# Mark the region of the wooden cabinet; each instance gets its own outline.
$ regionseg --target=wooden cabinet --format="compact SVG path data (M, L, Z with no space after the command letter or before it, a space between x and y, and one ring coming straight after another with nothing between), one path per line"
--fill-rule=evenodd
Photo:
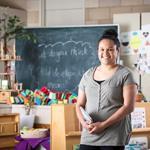
M61 104L51 105L51 150L73 150L73 145L75 144L79 144L80 142L80 141L79 122L76 115L75 106L74 104L66 104L68 105Z
M75 109L75 105L73 104L64 105L62 104L51 105L51 146L51 148L53 150L73 150L73 145L75 144L79 144L80 142L80 135L81 135L80 131L79 122L76 115ZM141 128L133 129L132 133L132 137L142 137L144 136L148 138L148 146L150 149L150 104L148 101L147 103L143 102L137 102L135 106L136 108L140 107L145 108L146 126L146 128Z
M11 113L7 114L0 114L0 149L4 149L8 150L9 149L13 149L15 145L15 136L19 134L19 114L15 113Z
M1 81L0 82L0 89L7 90L17 90L19 89L15 89L15 61L21 61L21 60L20 56L16 56L16 54L13 55L15 56L8 55L8 57L15 57L12 59L8 58L2 59L1 57L3 56L0 56L0 62L1 64L4 68L1 67L0 76ZM3 80L5 80L5 84L3 86Z
M135 107L138 108L145 108L145 114L146 124L146 128L139 128L133 129L132 133L132 137L143 137L143 136L148 138L148 146L150 149L150 102L136 102L136 103Z

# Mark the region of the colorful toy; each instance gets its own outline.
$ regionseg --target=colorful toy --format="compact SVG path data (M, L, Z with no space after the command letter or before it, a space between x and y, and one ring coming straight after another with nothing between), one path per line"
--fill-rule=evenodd
M77 95L74 93L72 93L68 91L63 92L51 90L50 90L46 87L44 86L40 89L35 89L33 93L33 91L28 89L24 90L18 94L18 96L13 99L15 100L11 100L12 103L19 104L23 104L27 106L36 105L43 105L60 104L67 104L76 103L77 99Z

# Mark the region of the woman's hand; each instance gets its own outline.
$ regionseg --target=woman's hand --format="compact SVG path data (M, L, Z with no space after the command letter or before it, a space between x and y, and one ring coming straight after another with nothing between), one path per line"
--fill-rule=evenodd
M104 122L95 122L97 123L93 123L88 125L90 127L88 127L90 135L91 134L97 134L103 131L105 128Z
M90 125L87 121L83 121L81 124L83 128L87 129L89 132L91 129Z

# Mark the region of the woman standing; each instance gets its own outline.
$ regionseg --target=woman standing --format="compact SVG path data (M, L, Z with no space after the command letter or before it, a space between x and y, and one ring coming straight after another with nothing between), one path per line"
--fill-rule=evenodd
M134 109L135 97L137 90L136 84L130 72L126 67L119 65L116 61L118 57L120 48L120 43L118 39L118 36L115 30L112 29L105 31L99 41L98 50L98 56L101 63L99 66L93 67L84 73L79 85L78 95L78 99L76 107L77 116L83 128L81 138L80 146L80 150L123 150L125 145L128 144L131 132L131 121L130 114ZM89 124L88 122L83 119L83 115L81 113L80 107L83 107L89 114L92 118L93 122Z

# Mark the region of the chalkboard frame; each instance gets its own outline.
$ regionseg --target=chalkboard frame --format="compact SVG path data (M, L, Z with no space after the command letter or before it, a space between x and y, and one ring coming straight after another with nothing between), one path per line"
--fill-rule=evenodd
M17 55L21 55L22 61L20 62L16 62L16 80L23 83L23 89L31 89L33 90L41 88L42 86L46 86L52 90L77 92L79 82L84 72L89 68L93 66L98 65L99 61L96 52L98 39L99 39L102 33L100 35L96 40L93 47L93 43L88 47L89 41L92 40L91 36L88 42L79 39L86 38L89 38L85 36L80 35L83 29L88 29L90 34L91 30L95 30L95 34L97 34L97 30L103 30L111 28L115 29L119 33L119 24L105 24L101 25L92 25L70 26L62 26L34 28L25 28L33 33L39 38L38 44L34 44L30 41L22 40L16 40L16 47ZM59 42L59 32L65 33L64 38L66 38L63 42ZM51 35L56 34L55 39L51 39L51 42L54 41L54 43L48 43L50 38L45 38L45 36ZM73 29L75 30L79 29L75 35L71 33ZM59 47L65 48L65 51L59 51ZM67 40L67 36L72 36L72 39ZM57 45L56 51L51 48ZM85 60L89 58L91 65ZM66 42L68 47L62 47L63 43L65 46ZM94 55L91 61L89 55ZM46 33L48 32L52 32L52 30L57 30L53 33ZM42 45L39 41L46 42ZM73 59L76 64L73 67ZM83 63L87 66L81 67ZM92 62L95 58L96 60L93 64ZM66 33L61 31L63 28ZM82 56L86 57L83 61ZM61 65L62 71L58 66ZM87 46L88 48L83 47L82 45ZM73 45L75 50L71 49ZM81 48L81 51L76 49ZM51 49L48 50L49 45ZM66 49L70 50L69 53ZM56 63L60 60L59 64ZM93 52L89 51L93 49ZM46 54L43 54L45 50ZM65 56L69 54L69 57ZM81 59L77 59L78 56ZM67 61L68 58L71 61ZM74 42L75 46L72 44ZM51 64L51 67L48 66ZM77 33L79 34L78 37Z

